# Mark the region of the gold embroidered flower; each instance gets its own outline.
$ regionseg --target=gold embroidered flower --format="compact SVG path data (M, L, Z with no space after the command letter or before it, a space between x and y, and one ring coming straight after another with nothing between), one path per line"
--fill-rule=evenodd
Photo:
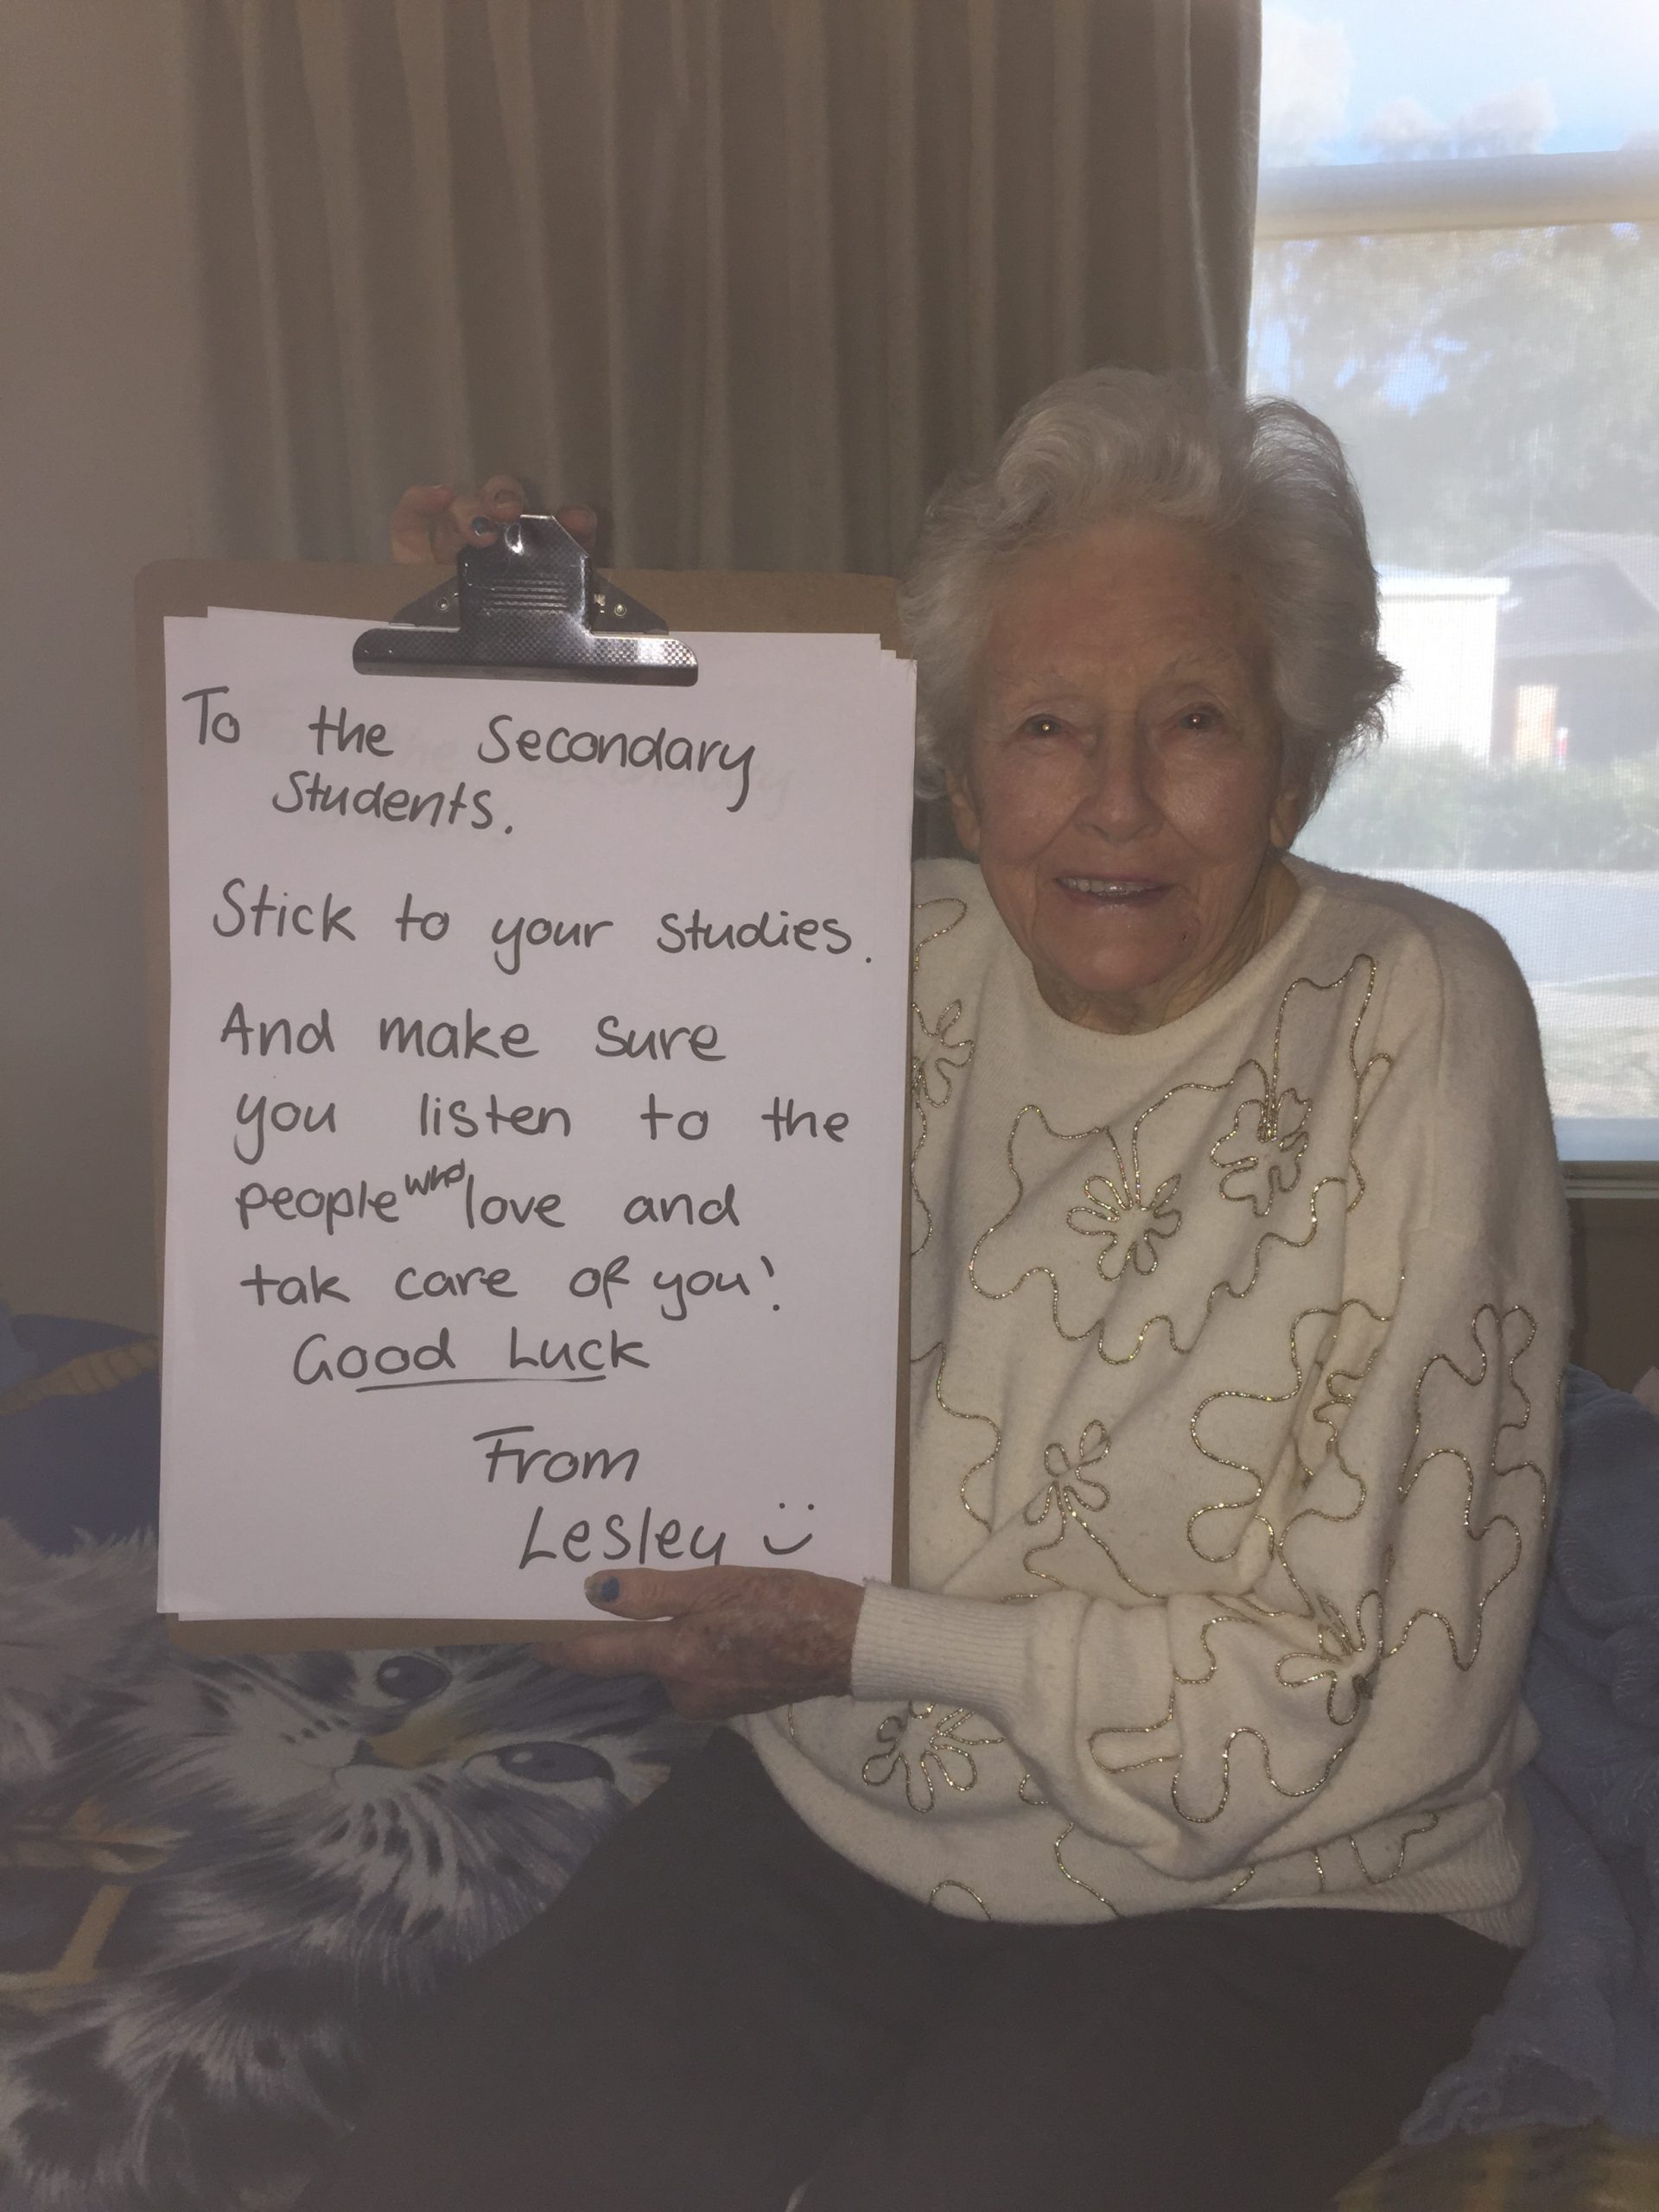
M1089 1471L1103 1465L1110 1448L1109 1433L1100 1421L1090 1421L1084 1429L1074 1454L1058 1441L1046 1446L1043 1458L1047 1485L1027 1504L1022 1516L1029 1528L1040 1530L1052 1518L1055 1524L1052 1536L1026 1551L1023 1562L1026 1572L1043 1582L1063 1587L1074 1586L1036 1562L1044 1555L1056 1552L1066 1539L1068 1524L1074 1525L1105 1557L1122 1582L1147 1597L1157 1596L1127 1575L1113 1550L1087 1517L1103 1511L1109 1503L1110 1491L1098 1475Z
M1391 1594L1392 1560L1385 1563L1383 1658L1393 1659L1416 1631L1444 1634L1453 1665L1465 1674L1479 1657L1487 1604L1521 1565L1529 1535L1541 1540L1548 1526L1548 1490L1544 1465L1531 1455L1535 1404L1516 1371L1539 1338L1535 1317L1519 1305L1501 1309L1488 1302L1479 1306L1468 1326L1466 1341L1434 1354L1419 1374L1412 1447L1395 1484L1403 1510L1398 1526L1398 1554L1404 1584L1419 1600L1408 1618ZM1538 1409L1548 1416L1548 1401L1541 1397Z
M1344 1459L1341 1442L1344 1428L1370 1367L1382 1347L1382 1326L1370 1307L1355 1300L1346 1306L1341 1320L1347 1326L1357 1312L1369 1319L1376 1335L1369 1344L1350 1327L1349 1365L1335 1365L1334 1334L1321 1348L1313 1410L1297 1442L1298 1468L1294 1494L1299 1510L1324 1520L1350 1520L1363 1507L1370 1488L1363 1476ZM1317 1498L1307 1496L1318 1485Z
M1270 1077L1260 1095L1246 1099L1228 1129L1211 1148L1211 1160L1222 1173L1221 1190L1228 1199L1249 1204L1258 1218L1267 1214L1276 1198L1295 1188L1309 1141L1312 1103L1292 1089L1279 1090Z
M962 1016L961 1001L954 1001L941 1012L935 1024L929 1026L919 1008L912 1005L912 1051L911 1063L911 1087L912 1104L910 1182L912 1203L912 1258L916 1257L927 1245L932 1232L933 1211L920 1185L918 1170L929 1129L929 1108L942 1109L951 1098L956 1077L966 1068L974 1055L974 1040L954 1034Z
M1103 1280L1114 1282L1130 1265L1140 1276L1151 1276L1159 1263L1159 1247L1177 1233L1183 1216L1173 1201L1182 1180L1179 1173L1162 1180L1145 1196L1138 1164L1132 1173L1090 1175L1084 1182L1084 1202L1067 1210L1066 1224L1075 1233L1103 1238L1096 1268Z
M1039 1527L1052 1515L1082 1521L1084 1513L1103 1511L1110 1496L1103 1481L1084 1471L1103 1464L1109 1452L1109 1438L1103 1424L1095 1420L1086 1426L1078 1441L1075 1457L1059 1442L1050 1443L1045 1449L1044 1467L1049 1478L1046 1488L1026 1507L1024 1517L1030 1527Z
M1352 1726L1364 1701L1370 1697L1381 1657L1380 1639L1382 1597L1380 1588L1363 1593L1349 1617L1327 1593L1312 1592L1310 1602L1317 1649L1285 1651L1275 1663L1275 1676L1282 1687L1294 1690L1324 1684L1326 1716L1334 1727Z
M867 1759L861 1772L867 1786L881 1787L900 1775L910 1809L922 1814L935 1809L938 1783L959 1795L974 1788L980 1776L972 1751L1000 1745L1003 1739L999 1735L963 1735L963 1726L976 1717L967 1709L912 1702L900 1713L889 1713L878 1726L875 1736L881 1749Z
M918 1108L941 1108L948 1103L953 1092L955 1077L968 1066L974 1054L974 1039L954 1035L963 1013L960 1001L955 1001L941 1012L936 1024L929 1026L918 1007L912 1007L914 1041L912 1060L912 1095Z

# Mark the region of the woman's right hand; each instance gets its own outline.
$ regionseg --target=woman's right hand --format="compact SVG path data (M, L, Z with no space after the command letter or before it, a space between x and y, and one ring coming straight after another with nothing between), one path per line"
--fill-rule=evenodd
M526 494L518 478L502 473L490 477L477 493L458 493L451 485L412 486L397 501L390 520L390 541L392 560L402 563L449 565L463 545L486 545L494 542L500 527L518 518L524 510ZM555 518L591 554L594 552L598 518L592 508L579 505L558 509Z

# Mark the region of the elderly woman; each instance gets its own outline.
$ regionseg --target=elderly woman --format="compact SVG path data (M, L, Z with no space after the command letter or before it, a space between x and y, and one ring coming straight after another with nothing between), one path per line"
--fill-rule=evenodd
M1100 371L1047 391L1017 418L988 469L933 505L905 590L928 769L944 781L967 860L919 869L914 964L910 1586L745 1568L596 1577L588 1595L614 1618L560 1639L565 1665L658 1675L684 1713L741 1715L601 1845L546 1916L486 1962L408 2062L307 2207L854 2212L1313 2208L1376 2155L1500 1993L1531 1913L1527 1827L1513 1783L1535 1741L1516 1692L1543 1555L1566 1314L1563 1210L1531 1007L1503 945L1478 919L1413 891L1314 868L1289 849L1345 751L1372 731L1389 680L1361 511L1334 438L1287 402L1243 403L1207 383Z

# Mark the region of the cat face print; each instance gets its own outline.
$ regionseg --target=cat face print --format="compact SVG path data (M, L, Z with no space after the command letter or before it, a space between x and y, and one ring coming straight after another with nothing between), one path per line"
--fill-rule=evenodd
M170 1828L179 1838L164 1869L124 1920L173 1955L219 1954L235 1936L365 1960L383 1951L399 1978L422 1978L422 1956L474 1952L551 1897L588 1848L698 1738L667 1710L657 1685L639 1680L600 1682L543 1666L519 1647L470 1647L447 1650L302 1654L266 1658L172 1660L144 1682L109 1691L83 1734L82 1758L89 1784L123 1821Z

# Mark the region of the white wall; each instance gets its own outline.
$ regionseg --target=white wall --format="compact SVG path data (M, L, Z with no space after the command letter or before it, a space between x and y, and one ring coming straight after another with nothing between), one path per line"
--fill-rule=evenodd
M1509 588L1508 579L1424 575L1382 578L1381 649L1403 669L1402 681L1385 707L1389 742L1395 748L1452 745L1484 761L1490 757L1498 607Z

